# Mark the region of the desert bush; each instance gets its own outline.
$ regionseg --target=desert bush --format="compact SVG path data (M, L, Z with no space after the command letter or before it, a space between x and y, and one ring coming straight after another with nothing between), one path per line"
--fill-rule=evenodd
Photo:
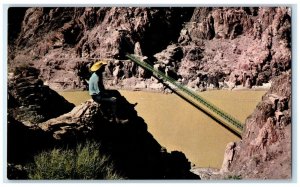
M114 165L109 156L100 153L100 146L98 143L88 141L84 144L80 144L74 149L58 149L56 148L50 151L40 153L34 157L34 163L30 165L29 174L29 179L115 179L124 179L115 171Z
M230 175L226 177L225 180L241 180L242 178L242 176L240 175Z

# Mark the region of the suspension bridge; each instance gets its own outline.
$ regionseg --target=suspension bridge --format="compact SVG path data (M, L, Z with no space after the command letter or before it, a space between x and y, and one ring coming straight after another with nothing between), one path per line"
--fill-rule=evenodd
M158 78L173 85L180 90L180 91L173 89L174 92L187 101L196 107L200 109L205 113L232 132L240 137L243 129L243 124L232 116L228 114L224 111L214 105L199 95L194 91L179 83L176 80L155 68L149 64L145 62L140 60L136 57L134 55L128 54L125 56L143 68L150 71Z

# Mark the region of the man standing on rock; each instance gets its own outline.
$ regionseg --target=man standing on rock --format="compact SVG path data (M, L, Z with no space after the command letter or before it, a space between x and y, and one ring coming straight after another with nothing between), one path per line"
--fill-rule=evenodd
M112 112L113 118L111 121L115 121L113 122L124 124L128 122L128 120L119 120L117 116L116 117L117 105L117 98L115 97L111 97L105 92L105 88L103 84L102 73L103 73L105 69L105 65L107 65L107 62L103 61L99 61L94 64L93 65L90 70L93 72L89 80L89 93L94 101L100 104L101 103L107 103L111 104L112 108Z

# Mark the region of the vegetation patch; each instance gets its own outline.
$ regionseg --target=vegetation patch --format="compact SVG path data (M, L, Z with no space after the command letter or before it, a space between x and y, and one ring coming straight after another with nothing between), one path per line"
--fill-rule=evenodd
M241 180L242 178L242 176L240 175L230 175L226 178L224 179L227 180Z
M123 179L123 177L116 172L114 165L109 156L105 155L100 152L100 144L94 142L88 141L84 144L80 144L74 149L58 149L56 148L52 150L40 153L34 157L34 163L29 166L29 178L38 180L45 179L106 179L110 180L117 179Z

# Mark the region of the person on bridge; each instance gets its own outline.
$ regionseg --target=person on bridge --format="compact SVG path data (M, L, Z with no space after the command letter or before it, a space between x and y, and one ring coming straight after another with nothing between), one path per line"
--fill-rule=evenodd
M100 104L101 103L107 103L111 104L112 113L112 117L114 117L109 121L124 124L128 122L128 120L121 120L116 116L117 108L117 99L118 98L109 96L104 87L103 82L102 75L105 69L105 65L107 65L107 62L103 61L99 61L94 64L93 65L90 69L93 73L90 78L89 81L89 93L94 101Z

